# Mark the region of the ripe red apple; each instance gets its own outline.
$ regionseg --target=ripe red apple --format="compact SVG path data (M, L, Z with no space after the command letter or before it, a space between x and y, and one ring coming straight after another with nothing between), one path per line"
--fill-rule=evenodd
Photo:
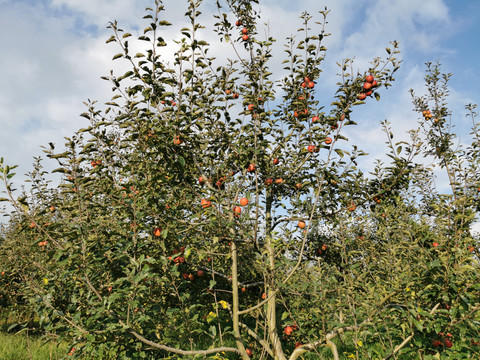
M235 206L233 209L233 211L235 216L239 216L241 214L241 210L242 211L240 206Z
M246 28L244 28L241 30L242 34L247 34L248 33L248 29Z
M269 186L273 184L274 180L271 178L265 180L265 185Z
M240 20L237 20L236 22L236 26L241 26L241 24L242 24Z
M307 151L312 153L315 152L316 148L316 146L314 145L309 145L307 149Z
M368 90L372 87L372 84L368 82L367 82L363 84L363 89Z
M283 184L284 180L281 178L279 178L275 180L275 183L279 185Z
M314 88L315 85L313 81L309 81L307 84L308 88Z
M301 347L303 344L301 341L297 341L295 344L295 348Z
M240 204L241 206L245 206L248 205L249 202L247 198L244 198L240 199Z
M247 41L249 38L250 37L246 34L245 33L242 37L243 42L244 41Z
M350 203L350 205L348 207L348 211L352 212L356 210L356 205L354 203Z
M366 98L366 94L364 93L360 93L359 95L358 93L357 99L361 100L365 100Z
M372 83L374 80L374 76L370 74L371 75L367 75L365 79L366 82L368 83Z
M436 247L440 244L436 242L435 242L431 245L433 245L433 247Z
M273 159L273 164L275 165L279 164L280 160L278 158L274 158L276 159Z
M248 356L252 356L253 355L253 351L249 348L246 348L246 352Z
M154 236L159 237L161 234L161 230L162 232L161 228L157 227L154 229L153 235L154 233Z
M189 274L188 277L189 280L192 281L194 280L194 275L193 274Z
M298 189L300 189L302 186L302 184L300 183L298 183L294 186Z
M434 347L438 347L442 345L441 341L437 340L432 340L432 346Z
M364 94L367 96L371 96L373 92L372 91L372 90L369 91Z
M450 339L446 339L445 338L444 343L447 348L451 348L453 345L452 341L448 340Z
M231 94L231 90L230 89L226 89L225 92L226 95L230 95Z
M204 209L210 207L211 207L211 201L204 199L201 200L201 205Z
M288 336L290 336L293 332L293 328L290 326L286 326L284 330L284 333Z
M250 163L247 168L247 171L250 172L254 172L256 168L255 165L256 164Z
M204 271L202 270L198 270L197 273L198 278L199 277L203 277L204 275Z
M255 107L253 104L249 104L247 108L248 110L249 111L253 111Z
M374 87L378 85L377 81L375 79L372 83L373 88Z
M325 140L325 142L327 145L332 143L332 139L329 137L328 136Z
M298 226L301 230L302 229L306 227L306 225L305 221L302 221L302 220L298 222Z
M235 99L238 99L239 98L239 94L237 93L235 93L231 96Z
M205 180L201 175L198 180L199 184L202 185L205 183Z
M313 124L314 123L318 121L319 121L319 117L317 116L313 116L312 119Z

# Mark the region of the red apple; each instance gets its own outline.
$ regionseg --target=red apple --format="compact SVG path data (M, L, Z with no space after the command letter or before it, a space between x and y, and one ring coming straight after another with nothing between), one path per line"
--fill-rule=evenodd
M233 211L235 216L239 216L241 214L241 210L242 211L240 206L235 206L233 209Z
M252 356L253 355L253 351L249 348L246 348L246 352L248 356Z
M302 220L298 222L298 226L301 230L302 229L306 227L306 225L305 221L302 221Z
M360 93L359 95L358 93L357 99L361 100L365 100L366 98L366 94L364 93Z
M273 159L273 163L274 165L278 165L280 161L278 160L280 159L277 158Z
M313 116L312 119L313 124L314 123L318 121L319 121L319 117L317 116Z
M365 79L366 82L369 83L373 83L374 79L374 76L370 74L371 75L367 75Z
M246 34L245 33L242 37L243 42L244 41L247 41L249 38L250 37Z
M248 29L246 28L244 28L241 30L242 34L247 34L248 33Z
M204 209L210 207L211 207L211 201L204 199L201 200L201 205Z
M316 148L316 146L314 145L309 145L307 149L307 151L312 153L315 152Z
M332 143L332 139L329 137L328 136L325 140L325 142L327 145Z
M154 236L159 237L161 234L161 230L162 232L161 228L157 227L154 229L153 235L154 233Z
M290 326L286 326L284 330L284 333L288 336L290 336L293 332L293 328Z
M240 204L241 206L245 206L248 205L249 202L247 198L244 198L240 199Z

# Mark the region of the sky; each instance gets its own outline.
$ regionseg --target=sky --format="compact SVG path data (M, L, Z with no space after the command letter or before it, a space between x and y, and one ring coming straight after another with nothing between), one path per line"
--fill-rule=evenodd
M337 63L343 59L355 57L355 66L363 73L372 57L385 55L385 49L393 39L400 42L402 64L392 88L382 91L381 102L371 101L355 110L354 119L359 125L348 129L347 136L369 153L361 165L367 169L371 168L375 158L385 158L385 138L380 131L380 121L388 119L398 140L407 138L406 131L418 126L418 114L413 112L409 90L414 89L418 95L424 93L425 62L441 62L443 72L454 74L450 83L450 105L457 128L462 134L460 142L466 141L470 122L465 116L464 105L480 102L480 41L480 0L267 0L260 3L261 16L260 29L267 22L270 35L277 39L276 50L281 55L283 40L301 26L300 14L305 10L319 19L318 11L327 7L330 11L326 31L333 34L326 39L327 55L317 87L325 94L333 94L335 90ZM25 178L24 174L32 170L33 157L43 156L41 146L53 142L61 150L66 136L71 136L77 129L88 126L86 120L79 116L85 109L84 102L88 99L104 104L112 96L110 84L99 78L114 69L120 74L123 65L110 59L120 50L112 44L104 44L112 33L107 27L109 21L117 20L121 28L139 36L146 24L143 19L145 7L153 5L153 0L0 0L0 155L8 165L19 165L15 182L19 186ZM181 0L164 0L168 21L176 25L167 29L165 35L168 40L178 38L181 26L185 25L184 13L186 8ZM216 10L214 0L204 0L202 19L207 26L215 23L212 15ZM212 45L212 52L219 57L230 55ZM327 106L333 99L330 95L325 102ZM272 69L281 69L281 64L277 63ZM51 161L47 166L56 167Z

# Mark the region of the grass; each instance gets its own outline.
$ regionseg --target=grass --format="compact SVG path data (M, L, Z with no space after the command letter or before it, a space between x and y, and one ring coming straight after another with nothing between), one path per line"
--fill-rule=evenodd
M69 352L65 345L59 345L53 341L46 342L37 336L27 335L27 333L15 334L8 334L0 331L0 360L54 360L61 359Z

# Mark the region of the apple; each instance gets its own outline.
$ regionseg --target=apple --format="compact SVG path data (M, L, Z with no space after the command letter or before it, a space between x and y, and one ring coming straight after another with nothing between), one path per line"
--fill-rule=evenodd
M241 290L241 292L246 292L246 288L244 287L242 287Z
M365 100L366 98L366 94L364 93L360 93L357 97L357 99L361 100Z
M279 185L283 184L284 180L281 178L279 178L275 180L275 183Z
M230 89L226 89L225 92L226 95L230 95L231 94L231 90Z
M374 76L370 74L371 75L367 75L365 79L366 82L369 83L373 83L374 79Z
M235 93L231 96L235 99L238 99L239 98L239 94L237 93Z
M202 209L203 207L204 209L210 207L211 207L211 201L204 199L202 199L201 202Z
M248 356L252 356L253 355L253 351L249 348L246 348L246 352Z
M295 348L301 347L303 344L301 341L297 341L295 344Z
M265 180L265 185L269 186L273 184L274 180L271 178Z
M367 96L371 96L373 92L372 91L372 90L369 91L364 94Z
M249 202L247 198L244 198L240 199L240 204L241 206L245 206L248 205Z
M189 274L185 273L182 274L182 275L185 280L187 280L189 276Z
M446 339L445 338L444 343L447 348L451 348L453 345L452 341L448 339Z
M327 145L332 143L332 139L329 137L328 136L325 140L325 142Z
M436 242L435 242L431 245L433 245L433 247L436 247L440 244Z
M254 172L256 168L255 165L256 164L250 163L247 168L247 171L250 172Z
M175 136L175 137L173 141L174 145L180 145L182 142L182 140L181 140L179 135Z
M242 24L240 20L237 20L236 22L236 26L241 26L241 24Z
M205 183L205 180L201 175L198 179L199 184L202 185Z
M262 297L262 299L266 299L266 293L262 293L261 299Z
M372 83L373 88L374 87L378 85L377 81L375 79Z
M305 221L302 221L302 220L298 222L298 226L301 230L302 229L306 227L306 225Z
M250 37L246 34L245 33L242 37L243 42L244 41L247 41L249 38Z
M241 214L241 210L242 211L240 206L235 206L233 209L233 211L235 216L239 216Z
M278 158L274 158L276 159L273 159L273 163L274 165L278 165L280 161Z
M248 33L248 29L246 28L244 28L241 30L242 34L247 34Z
M286 326L284 329L284 333L288 336L290 336L293 332L293 328L290 326Z
M161 232L162 232L161 228L157 227L156 227L153 232L154 236L158 237L161 236Z
M294 186L298 189L300 189L302 186L302 184L300 183L298 183Z
M372 84L368 82L367 82L363 84L363 89L368 90L372 87Z
M307 149L307 151L312 153L315 152L316 148L316 146L314 145L309 145Z
M204 275L204 271L202 270L198 270L197 273L198 278L199 277L203 277Z
M308 88L314 88L315 85L313 81L309 81L307 84Z
M438 347L442 345L441 341L437 340L432 340L432 346L434 347Z
M347 209L348 209L348 211L352 212L356 210L356 205L354 203L350 203L350 204Z
M319 121L319 117L317 116L313 116L311 120L314 124L316 122Z
M247 108L248 110L249 111L253 111L255 107L253 104L249 104Z

